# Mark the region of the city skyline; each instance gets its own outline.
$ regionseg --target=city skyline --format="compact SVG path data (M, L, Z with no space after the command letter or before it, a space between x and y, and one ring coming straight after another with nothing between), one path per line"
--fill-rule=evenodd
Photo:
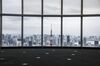
M18 46L22 46L21 41L22 43L21 36L19 35L13 35L9 34L5 35L3 33L2 38L2 46L4 47L8 47L12 46L12 47L16 46L17 47ZM58 35L52 35L52 30L51 32L50 30L51 34L50 35L46 35L46 33L43 37L43 46L52 46L50 47L55 46L61 46L61 37ZM80 36L75 36L67 35L63 35L63 41L62 46L71 47L80 47L81 45L80 40ZM30 47L33 46L41 46L41 35L30 35L32 36L27 36L23 38L23 46L29 47L28 46ZM82 38L84 39L83 43L83 47L100 47L100 36L95 37L97 36L91 36L90 37L86 37Z
M59 35L54 35L52 31L53 31L52 27L52 23L50 29L49 34L44 34L43 37L43 46L52 46L50 47L55 46L61 46L61 36ZM4 46L9 46L7 47L12 46L21 46L22 44L21 45L22 40L21 39L21 35L17 35L7 34L3 34L2 37L2 43L3 41L2 46L6 47ZM39 34L35 34L31 35L28 35L23 37L23 46L27 46L31 47L32 46L41 46L41 35ZM76 47L80 47L81 45L80 40L80 36L68 35L63 35L63 40L62 38L63 41L62 46L66 46L71 47L71 46ZM84 41L83 39L83 47L100 47L100 36L90 36L88 37L83 37Z

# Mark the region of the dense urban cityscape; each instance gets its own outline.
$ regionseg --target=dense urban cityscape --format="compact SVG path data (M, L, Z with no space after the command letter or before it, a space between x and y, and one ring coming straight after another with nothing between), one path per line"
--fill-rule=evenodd
M5 47L15 47L22 46L21 41L21 35L20 34L18 35L7 34L3 34L2 37L2 46ZM61 36L59 35L52 35L44 34L43 39L43 46L61 46L61 38L60 40ZM80 37L80 36L65 35L63 35L63 46L74 47L80 47L81 46ZM27 36L23 38L23 46L28 47L37 46L41 46L41 35L29 35L31 36ZM100 36L91 36L87 37L84 37L83 40L84 40L83 43L83 47L100 47Z

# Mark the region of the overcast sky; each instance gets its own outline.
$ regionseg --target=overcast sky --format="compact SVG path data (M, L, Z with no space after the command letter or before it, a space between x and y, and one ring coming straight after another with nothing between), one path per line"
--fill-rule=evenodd
M100 35L100 30L99 32L100 24L100 17L86 17L88 18L84 18L84 27L83 25L84 29L84 35L88 36L89 35ZM3 17L3 33L20 33L21 25L21 18L19 17ZM78 18L74 18L70 17L72 18L68 17L70 18L64 18L63 22L64 28L63 26L64 30L64 34L79 35L80 33L80 18L76 17ZM32 18L26 17L28 18L24 18L24 22L25 22L24 26L25 28L24 33L27 34L38 34L36 33L40 34L41 30L41 18L37 18L31 17ZM21 14L21 0L3 0L3 13L12 13ZM27 14L41 14L41 0L24 0L24 13ZM60 14L61 10L60 11L61 5L61 1L59 0L44 0L44 14ZM63 7L64 14L80 14L80 12L81 0L64 0L64 9ZM44 18L44 33L48 33L48 34L50 33L51 25L52 23L53 33L56 34L60 34L60 18L56 18L56 17L54 18ZM100 0L83 0L84 2L84 14L96 14L100 13Z

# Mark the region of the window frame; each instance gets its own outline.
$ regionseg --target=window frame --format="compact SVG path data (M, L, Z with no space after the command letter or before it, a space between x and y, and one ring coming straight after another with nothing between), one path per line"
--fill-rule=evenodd
M63 0L61 0L61 14L59 15L44 15L44 0L41 0L41 15L35 14L24 14L24 0L21 0L21 14L16 14L2 13L2 0L0 0L1 1L0 4L1 5L0 8L1 12L0 10L0 19L1 17L0 22L0 37L1 41L0 39L0 44L2 44L2 16L20 16L21 18L21 37L22 43L21 41L22 46L20 47L4 47L0 46L0 48L90 48L88 49L93 48L98 48L96 47L85 47L81 46L83 45L83 17L100 17L100 14L83 14L83 0L81 0L81 9L80 7L81 11L81 14L79 15L64 15L63 12ZM24 28L23 23L24 25L24 18L25 16L30 17L41 17L41 47L23 47L23 32ZM43 29L44 17L60 17L61 19L60 23L61 21L61 30L60 28L61 32L60 30L61 40L61 46L59 47L47 47L43 46ZM63 17L80 17L80 23L81 21L80 26L80 35L81 47L66 47L62 46L63 42Z

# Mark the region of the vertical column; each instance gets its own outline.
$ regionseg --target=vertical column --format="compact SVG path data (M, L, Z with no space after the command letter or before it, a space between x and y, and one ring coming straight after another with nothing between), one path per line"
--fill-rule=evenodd
M81 48L83 45L83 0L81 0L81 31L80 29L81 33L80 31L81 35Z
M61 0L61 48L63 44L63 0Z
M2 45L2 0L0 0L0 49Z

